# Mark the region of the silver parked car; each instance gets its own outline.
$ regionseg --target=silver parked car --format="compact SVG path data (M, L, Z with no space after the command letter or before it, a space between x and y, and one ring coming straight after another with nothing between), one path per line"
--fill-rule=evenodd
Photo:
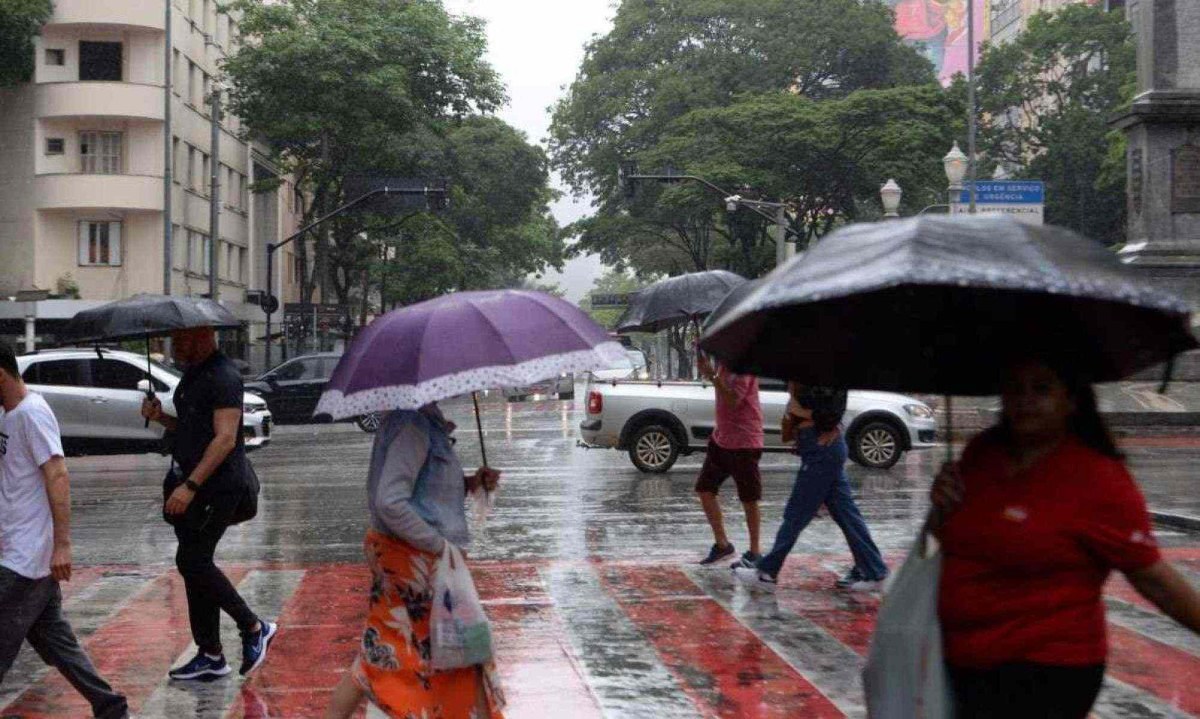
M582 444L591 447L626 450L634 466L645 472L666 472L680 456L704 450L715 426L715 392L711 385L695 382L647 382L612 380L591 382L586 389L587 417L580 425ZM885 469L894 466L906 451L932 447L936 440L936 423L932 409L917 399L893 393L850 391L844 421L851 459L866 467ZM782 452L791 449L782 443L780 425L789 398L783 383L763 379L760 383L760 396L764 417L765 451Z
M167 414L174 414L172 395L182 375L178 371L153 362L148 376L145 355L115 350L66 349L41 352L18 357L18 367L28 387L43 396L59 420L65 450L69 455L162 452L164 428L154 422L147 426L140 414L140 407L147 390L152 388ZM272 419L266 401L247 393L243 399L243 432L247 449L259 448L270 442Z

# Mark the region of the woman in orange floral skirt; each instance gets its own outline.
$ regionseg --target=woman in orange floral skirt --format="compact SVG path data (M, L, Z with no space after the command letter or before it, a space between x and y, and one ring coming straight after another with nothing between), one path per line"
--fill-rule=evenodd
M325 719L350 718L365 696L390 716L402 719L502 719L504 698L492 664L439 672L430 667L430 623L435 569L447 541L463 549L469 542L465 508L466 492L479 488L494 489L500 474L484 467L467 478L449 439L454 426L446 421L435 404L416 411L395 411L387 415L375 438L368 481L368 501L371 523L365 542L366 557L373 576L369 612L357 660L336 690Z

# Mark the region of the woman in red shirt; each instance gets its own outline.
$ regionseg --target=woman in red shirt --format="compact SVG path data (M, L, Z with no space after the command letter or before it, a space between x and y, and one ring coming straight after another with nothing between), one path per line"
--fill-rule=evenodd
M960 719L1003 717L1078 719L1087 716L1101 688L1107 649L1102 588L1111 570L1122 571L1141 594L1182 624L1200 634L1200 594L1159 555L1145 503L1099 413L1093 389L1056 365L1034 360L1015 363L1004 384L1002 421L969 443L960 463L946 465L934 485L935 531L944 552L939 607L948 667Z

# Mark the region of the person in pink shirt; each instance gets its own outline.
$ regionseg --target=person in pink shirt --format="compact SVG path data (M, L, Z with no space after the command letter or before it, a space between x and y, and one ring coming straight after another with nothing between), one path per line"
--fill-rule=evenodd
M751 546L739 562L754 567L761 557L759 540L760 530L759 502L762 495L762 483L759 465L763 450L763 415L760 402L758 380L754 376L734 374L723 367L715 365L701 352L698 362L701 375L713 384L716 392L716 414L715 429L709 440L706 458L697 480L695 488L714 535L714 543L708 555L700 564L708 566L734 555L736 551L726 534L718 494L720 487L727 478L733 477L745 514Z

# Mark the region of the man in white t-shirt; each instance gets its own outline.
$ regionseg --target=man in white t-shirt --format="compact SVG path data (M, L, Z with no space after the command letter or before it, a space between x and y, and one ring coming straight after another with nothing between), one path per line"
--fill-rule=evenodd
M59 582L71 579L72 557L70 530L70 488L57 419L42 397L29 391L22 380L12 348L0 342L0 396L5 414L0 419L0 685L26 639L46 664L56 667L92 706L94 716L100 719L127 719L127 701L98 675L63 615Z

